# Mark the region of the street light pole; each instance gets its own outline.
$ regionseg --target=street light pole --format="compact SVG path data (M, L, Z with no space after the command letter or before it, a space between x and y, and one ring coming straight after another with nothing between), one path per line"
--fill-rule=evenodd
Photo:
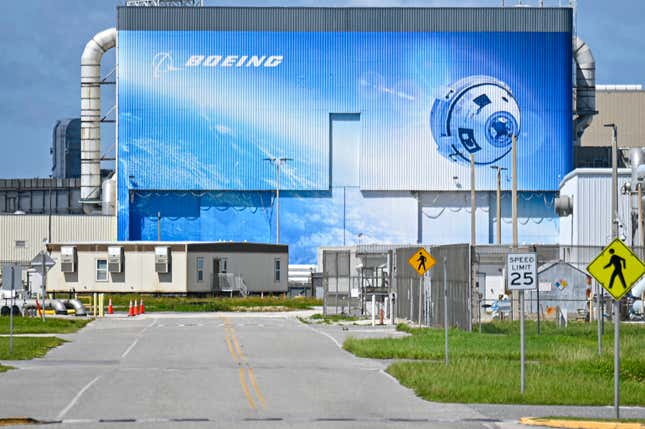
M639 244L641 247L645 246L645 237L643 227L643 200L642 202L643 196L642 188L643 186L643 180L639 177L637 184L638 206L638 222Z
M612 128L612 172L611 193L612 239L618 238L618 201L617 178L617 126L612 123L608 124L604 124L605 127ZM619 419L619 406L620 388L619 384L620 354L620 313L619 300L614 299L613 308L614 336L614 404L615 418Z
M612 169L611 192L611 206L612 238L614 239L618 237L618 202L617 179L617 126L612 123L608 124L604 124L604 127L612 128L612 141L611 145L612 155Z
M518 229L517 220L518 215L517 186L517 138L514 134L512 137L512 245L514 250L516 250L518 246Z
M471 152L470 157L470 164L471 182L470 186L471 200L471 246L475 247L476 243L476 204L475 181L475 156Z
M496 197L496 212L497 226L496 230L497 234L497 239L496 243L500 246L502 242L501 237L501 171L507 170L507 168L496 166L491 166L491 168L496 170L496 180L497 184Z
M279 157L270 157L268 158L264 158L265 161L269 161L273 163L276 168L276 244L280 244L280 207L279 203L280 193L280 176L281 166L288 161L292 160L291 158Z

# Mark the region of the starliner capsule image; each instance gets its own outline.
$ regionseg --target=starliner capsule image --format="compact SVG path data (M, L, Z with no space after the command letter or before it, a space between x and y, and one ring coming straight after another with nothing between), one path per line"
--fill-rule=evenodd
M455 162L466 164L470 164L470 154L475 154L475 165L486 165L494 163L506 156L511 151L512 135L518 135L520 128L520 110L509 86L505 83L491 76L477 75L461 79L447 86L441 96L435 99L430 113L430 123L433 136L441 155Z

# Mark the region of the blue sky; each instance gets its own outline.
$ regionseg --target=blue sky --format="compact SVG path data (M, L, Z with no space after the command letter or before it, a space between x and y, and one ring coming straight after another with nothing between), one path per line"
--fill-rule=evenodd
M123 4L124 0L25 0L4 3L0 20L0 97L0 126L3 131L0 178L27 177L47 177L50 172L51 160L49 152L53 124L57 119L78 116L80 102L79 59L85 44L96 32L115 25L117 5ZM645 40L642 36L642 17L645 12L645 3L641 0L621 0L614 2L599 0L578 0L577 32L591 46L597 62L597 80L599 84L642 84L645 67ZM486 6L500 6L503 0L413 0L385 1L355 0L322 2L313 0L269 2L237 0L233 1L206 0L206 5L279 6ZM104 125L103 130L104 142L103 147L108 155L114 155L114 133L111 125ZM114 91L108 88L104 93L104 111L114 105ZM114 53L110 53L104 62L105 74L114 67ZM546 5L566 4L567 0L543 0ZM523 0L524 4L538 5L539 0ZM506 0L508 5L518 0Z

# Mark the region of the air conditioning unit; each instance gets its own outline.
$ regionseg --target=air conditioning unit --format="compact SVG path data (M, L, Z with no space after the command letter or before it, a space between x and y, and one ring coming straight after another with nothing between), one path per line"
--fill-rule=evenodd
M171 253L169 247L155 247L155 272L160 273L170 273Z
M108 249L108 271L111 273L118 273L122 272L123 268L123 247L119 246L109 246Z
M61 272L66 273L71 273L76 272L76 259L77 261L76 246L61 246Z

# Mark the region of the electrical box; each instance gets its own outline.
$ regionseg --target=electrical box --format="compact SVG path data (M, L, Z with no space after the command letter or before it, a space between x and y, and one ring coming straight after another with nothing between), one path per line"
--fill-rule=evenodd
M61 272L66 273L71 273L76 272L76 267L77 257L76 246L61 246Z
M111 273L118 273L122 272L123 268L123 247L119 246L109 246L108 249L108 271Z
M170 273L171 256L171 252L169 247L155 247L155 272L160 273Z

